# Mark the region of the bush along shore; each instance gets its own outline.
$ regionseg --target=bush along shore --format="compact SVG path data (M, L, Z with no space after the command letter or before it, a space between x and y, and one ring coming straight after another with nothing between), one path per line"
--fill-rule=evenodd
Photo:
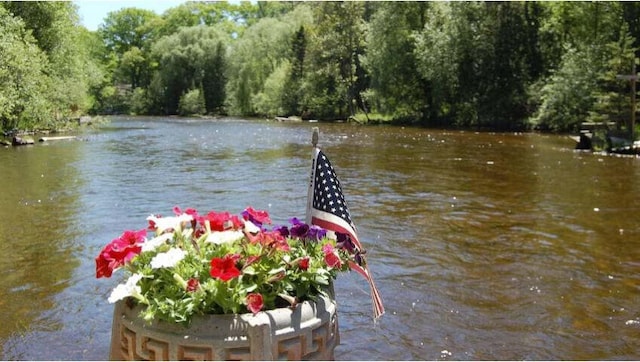
M37 142L48 142L53 141L78 139L78 134L82 129L100 124L103 124L107 122L106 118L102 116L83 116L73 119L66 122L63 127L55 129L14 130L2 132L2 139L0 139L0 145L5 147L14 146L34 145Z

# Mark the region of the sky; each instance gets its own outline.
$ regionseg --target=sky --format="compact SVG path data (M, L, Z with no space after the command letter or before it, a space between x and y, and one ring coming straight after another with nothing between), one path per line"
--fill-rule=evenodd
M78 6L78 11L81 22L88 30L95 31L103 21L109 12L119 10L123 8L132 7L151 10L160 15L166 10L185 2L185 0L77 0L72 2Z

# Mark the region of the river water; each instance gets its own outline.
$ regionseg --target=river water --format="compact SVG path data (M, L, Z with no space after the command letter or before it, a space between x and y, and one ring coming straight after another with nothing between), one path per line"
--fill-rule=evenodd
M269 211L275 223L285 223L290 216L304 217L310 164L312 127L320 126L320 144L336 169L387 312L377 323L373 323L367 283L354 273L339 276L336 286L342 344L335 350L337 360L457 360L640 359L640 159L574 152L572 141L562 136L465 132L346 124L274 123L233 119L211 120L161 118L114 118L111 123L82 134L80 140L50 142L31 146L0 149L0 309L0 360L107 360L113 307L106 300L119 278L96 280L94 258L103 246L126 229L139 228L150 213L169 215L174 205L204 210L240 211L248 206Z

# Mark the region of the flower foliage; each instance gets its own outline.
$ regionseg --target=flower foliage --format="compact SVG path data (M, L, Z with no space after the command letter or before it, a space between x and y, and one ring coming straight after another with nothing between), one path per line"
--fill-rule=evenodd
M110 303L127 298L145 306L141 316L147 320L158 319L180 323L189 323L193 315L258 312L289 305L294 307L298 302L311 299L323 292L339 272L348 270L352 254L344 241L345 235L338 235L339 242L328 237L326 230L302 222L295 218L290 219L291 225L267 228L272 223L267 212L247 208L239 216L211 211L202 215L193 209L182 210L175 206L173 217L148 216L148 229L127 231L104 247L96 259L96 278L110 277L115 270L122 268L129 274L128 279L114 289L109 298Z

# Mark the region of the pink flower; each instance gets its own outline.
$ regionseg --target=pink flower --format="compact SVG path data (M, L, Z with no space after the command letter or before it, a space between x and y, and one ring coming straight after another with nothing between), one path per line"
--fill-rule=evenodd
M258 243L266 247L272 248L279 251L283 251L285 252L290 250L290 247L285 237L278 231L262 231L255 235L245 233L245 235L249 240L252 245Z
M335 249L334 248L331 244L327 243L328 244L323 245L322 250L325 254L334 252Z
M226 282L237 277L241 275L241 271L236 267L236 262L239 258L239 255L228 255L223 258L212 258L211 263L210 275L214 278L218 278Z
M257 293L251 293L247 295L246 299L246 303L248 308L254 315L261 311L264 306L263 302L263 298L261 294Z
M325 244L322 249L325 254L325 255L324 259L326 264L332 268L341 268L342 266L342 262L337 252L333 247L331 244Z

